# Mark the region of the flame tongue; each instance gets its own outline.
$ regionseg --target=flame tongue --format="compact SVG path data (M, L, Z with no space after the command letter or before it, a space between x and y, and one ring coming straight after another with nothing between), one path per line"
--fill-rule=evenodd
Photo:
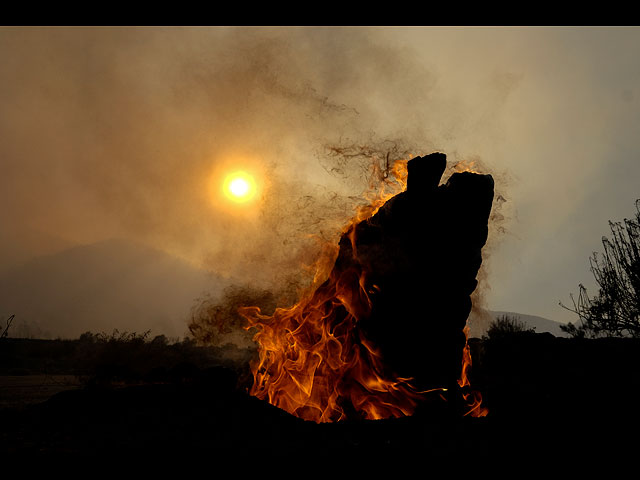
M253 366L254 378L251 394L304 419L319 422L339 421L347 417L346 410L368 419L376 419L411 415L425 392L416 392L407 379L392 377L386 372L378 352L362 335L356 327L357 321L369 313L371 306L367 292L362 288L363 283L352 270L336 276L335 272L310 296L289 309L277 309L272 316L262 316L256 308L242 308L241 312L252 326L260 327L254 339L260 344L259 361Z
M442 393L456 386L468 389L467 369L471 358L463 329L471 306L469 296L475 287L475 276L480 265L475 259L486 238L485 230L493 194L493 182L480 179L481 189L471 186L471 195L482 193L469 240L456 238L463 230L443 231L445 244L453 234L453 242L469 250L445 272L442 259L434 258L433 269L423 261L424 254L416 250L416 224L423 204L432 214L434 226L458 205L448 197L455 188L441 190L438 183L447 162L443 154L435 154L403 164L410 173L394 171L409 182L406 192L393 196L390 203L378 198L365 213L360 213L342 236L335 264L323 283L292 307L276 309L273 315L262 315L257 307L244 307L240 312L258 332L254 338L259 347L259 358L252 366L254 378L251 394L306 420L329 422L355 417L377 419L412 415L419 404L431 399L438 402L445 398ZM477 395L466 393L465 399L471 407L471 414L482 413ZM424 298L429 301L449 300L454 302L450 315L440 306L425 304ZM430 284L431 293L420 290L428 275L439 277ZM464 365L460 378L450 378L452 369L460 373L460 355ZM469 223L463 215L457 223L444 223L448 226ZM443 213L436 208L443 198L447 207ZM425 321L429 309L433 309L439 314ZM463 179L457 182L464 189L469 182ZM452 295L446 293L451 286L456 292ZM425 346L434 352L424 352Z

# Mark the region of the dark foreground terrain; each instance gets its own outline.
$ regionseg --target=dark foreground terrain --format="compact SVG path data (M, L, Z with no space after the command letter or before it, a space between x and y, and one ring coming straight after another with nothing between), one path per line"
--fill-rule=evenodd
M166 459L209 459L219 466L245 455L249 459L272 462L279 456L360 460L416 462L427 459L478 462L488 465L508 459L549 465L558 460L583 464L598 461L616 465L633 462L638 454L638 401L640 397L640 379L637 356L640 342L629 339L580 340L553 337L549 334L525 333L492 340L471 339L474 361L472 384L481 391L490 414L483 418L464 417L448 406L422 410L411 418L376 421L352 421L320 425L303 421L245 394L242 363L216 362L206 355L160 367L149 364L154 376L125 376L122 364L118 375L97 375L79 376L79 385L52 395L46 401L0 408L0 454L3 459L135 459L147 461ZM10 360L5 342L4 366Z

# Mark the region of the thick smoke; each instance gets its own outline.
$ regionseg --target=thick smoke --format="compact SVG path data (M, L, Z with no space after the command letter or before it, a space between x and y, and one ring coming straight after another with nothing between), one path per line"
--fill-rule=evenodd
M376 91L366 87L389 65L377 61L390 55L367 40L367 35L357 31L331 32L297 29L225 29L36 28L2 30L4 113L1 120L5 144L3 160L8 202L3 203L2 214L9 222L27 221L42 229L81 242L121 235L135 237L217 270L245 277L248 264L257 278L274 269L255 255L280 256L291 248L281 243L313 230L284 218L281 206L295 204L310 225L327 215L317 212L319 204L330 211L344 208L332 201L335 192L359 195L359 178L334 178L317 162L324 146L348 138L353 142L385 137L370 98L353 104L353 91ZM212 203L211 191L224 169L247 165L258 170L266 185L264 201L252 217L238 215ZM224 257L226 264L213 264L208 260ZM357 53L360 66L350 66L350 61ZM337 33L345 43L327 39ZM396 67L394 77L403 78Z
M290 300L313 279L312 265L328 242L335 241L360 204L381 185L375 174L382 161L443 150L454 163L471 158L462 146L464 107L445 94L447 85L416 51L390 41L392 31L383 29L311 28L6 28L0 30L0 82L3 107L0 123L4 202L0 202L0 220L10 229L27 226L77 245L114 237L134 239L173 254L226 279L228 283L274 292L275 297ZM226 171L241 167L255 172L262 186L260 201L248 211L235 210L220 200L217 189ZM512 89L508 86L493 85L490 89Z

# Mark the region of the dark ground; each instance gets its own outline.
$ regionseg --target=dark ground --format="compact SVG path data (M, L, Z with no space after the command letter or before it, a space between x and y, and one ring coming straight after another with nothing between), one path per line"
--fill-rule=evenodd
M239 370L230 365L192 364L163 370L166 377L128 382L84 382L82 387L57 393L44 402L0 409L0 456L5 459L81 458L99 460L112 459L209 459L219 466L241 456L273 460L277 456L339 458L372 461L435 461L480 462L484 465L516 460L532 464L551 464L557 460L582 464L598 460L615 464L634 461L638 455L638 401L640 394L638 367L639 340L626 339L603 339L593 340L557 338L549 334L524 333L496 340L471 340L474 362L472 384L481 391L490 414L483 418L464 417L446 408L426 409L412 417L394 420L344 422L320 425L305 422L252 397L236 387Z

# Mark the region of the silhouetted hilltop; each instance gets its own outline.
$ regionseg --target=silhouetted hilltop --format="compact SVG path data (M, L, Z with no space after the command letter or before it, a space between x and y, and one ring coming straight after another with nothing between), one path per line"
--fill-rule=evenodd
M194 299L206 292L218 291L222 281L176 257L140 244L116 239L83 246L74 247L55 254L37 257L0 274L0 315L17 315L9 333L14 336L51 337L76 338L85 331L141 331L151 330L153 335L182 336L187 332L187 318Z
M496 311L480 309L471 312L467 323L470 328L470 337L475 338L481 338L486 335L491 323L502 317L507 317L514 320L521 324L527 329L533 329L537 333L549 333L557 337L567 337L568 335L560 329L561 323L543 317L508 311Z
M495 320L496 319L502 316L508 316L512 318L516 318L530 328L534 328L536 333L543 333L548 332L558 337L566 337L568 335L560 329L561 323L543 317L518 313L502 311L489 311Z
M77 246L74 242L56 235L19 223L13 222L3 222L0 232L0 272L3 273L7 270L18 266L36 257L47 255L51 255L71 248Z

